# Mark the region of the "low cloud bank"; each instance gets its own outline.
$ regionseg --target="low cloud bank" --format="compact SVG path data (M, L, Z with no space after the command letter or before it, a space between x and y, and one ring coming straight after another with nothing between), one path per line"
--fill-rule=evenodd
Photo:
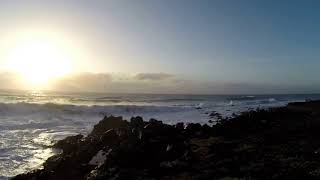
M239 94L284 93L314 93L320 91L320 86L312 85L290 85L247 83L221 82L197 81L184 79L173 74L163 73L141 73L130 75L122 74L100 73L78 73L50 81L47 85L43 86L42 89L55 91L92 92L119 93L155 93L164 94L168 93L175 94ZM30 85L22 78L16 74L8 72L1 72L0 77L1 89L19 89L24 90L31 89Z
M174 75L165 73L140 73L136 75L135 78L139 80L166 80L170 78L174 77Z

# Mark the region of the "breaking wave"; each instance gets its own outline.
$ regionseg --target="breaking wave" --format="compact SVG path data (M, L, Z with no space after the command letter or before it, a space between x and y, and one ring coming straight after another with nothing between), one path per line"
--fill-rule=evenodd
M153 118L161 120L169 124L173 124L179 122L184 122L207 123L210 118L209 114L213 111L220 113L224 116L228 116L241 111L247 110L248 108L265 107L285 105L287 102L303 100L307 97L309 99L320 98L320 95L314 97L306 96L294 96L290 95L284 96L268 95L258 96L211 96L205 95L201 96L173 95L121 95L73 94L28 94L6 93L0 92L0 179L6 179L20 173L28 171L35 168L39 168L46 159L56 153L56 150L50 148L51 144L64 137L80 133L87 134L96 123L106 115L123 116L126 120L133 116L141 116L146 120Z

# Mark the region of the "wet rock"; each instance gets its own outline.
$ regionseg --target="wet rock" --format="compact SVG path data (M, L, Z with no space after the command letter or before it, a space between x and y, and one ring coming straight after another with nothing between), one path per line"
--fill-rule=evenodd
M163 122L158 120L154 119L151 118L149 121L149 123L161 125L163 124Z
M97 166L101 166L106 161L107 157L107 155L113 150L111 149L107 152L106 152L102 150L98 151L98 153L94 156L92 158L89 162L88 164L91 165Z
M83 137L83 135L79 134L80 135L70 136L64 139L57 142L57 143L53 145L54 148L58 148L63 150L63 152L68 153L70 153L76 150L78 147Z
M201 124L197 123L189 123L188 125L187 123L186 130L186 134L188 134L190 136L201 136L202 132L202 128Z
M122 119L122 117L118 117L110 116L109 117L105 116L103 120L102 120L96 125L94 127L92 131L89 136L98 136L111 129L116 128L126 127L128 126L128 122Z
M109 130L105 132L101 135L100 139L103 144L107 146L111 146L119 143L120 138L115 129L109 129Z
M138 128L142 128L144 126L144 122L142 117L138 116L136 117L132 117L130 121L132 126Z
M185 162L177 159L177 160L172 161L168 161L162 162L160 163L160 167L163 168L167 169L171 171L176 171L177 169L181 169L188 166L188 163Z
M184 128L184 123L180 122L181 123L177 123L175 126L176 129L180 131L183 130L184 130L185 126Z

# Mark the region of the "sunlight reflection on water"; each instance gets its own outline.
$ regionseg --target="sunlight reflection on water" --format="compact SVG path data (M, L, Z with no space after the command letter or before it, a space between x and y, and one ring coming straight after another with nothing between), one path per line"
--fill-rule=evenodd
M0 132L2 135L0 141L0 163L2 168L0 168L0 180L9 178L15 175L35 169L41 169L44 162L50 157L56 154L61 152L61 150L50 148L54 141L54 136L50 132L45 129L38 129L36 130L3 130ZM13 143L12 139L17 139Z
M42 168L42 164L50 157L56 154L62 152L59 150L51 148L46 148L48 149L41 149L33 150L32 153L35 154L31 158L26 161L28 161L27 166L31 169L35 169Z

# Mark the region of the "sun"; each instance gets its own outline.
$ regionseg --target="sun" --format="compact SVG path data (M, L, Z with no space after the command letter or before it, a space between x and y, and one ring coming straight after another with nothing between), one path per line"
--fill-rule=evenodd
M21 44L14 48L9 54L7 58L7 68L12 71L17 73L26 81L33 86L41 86L56 78L62 77L71 72L71 64L70 60L64 51L53 43L42 41L32 40Z

